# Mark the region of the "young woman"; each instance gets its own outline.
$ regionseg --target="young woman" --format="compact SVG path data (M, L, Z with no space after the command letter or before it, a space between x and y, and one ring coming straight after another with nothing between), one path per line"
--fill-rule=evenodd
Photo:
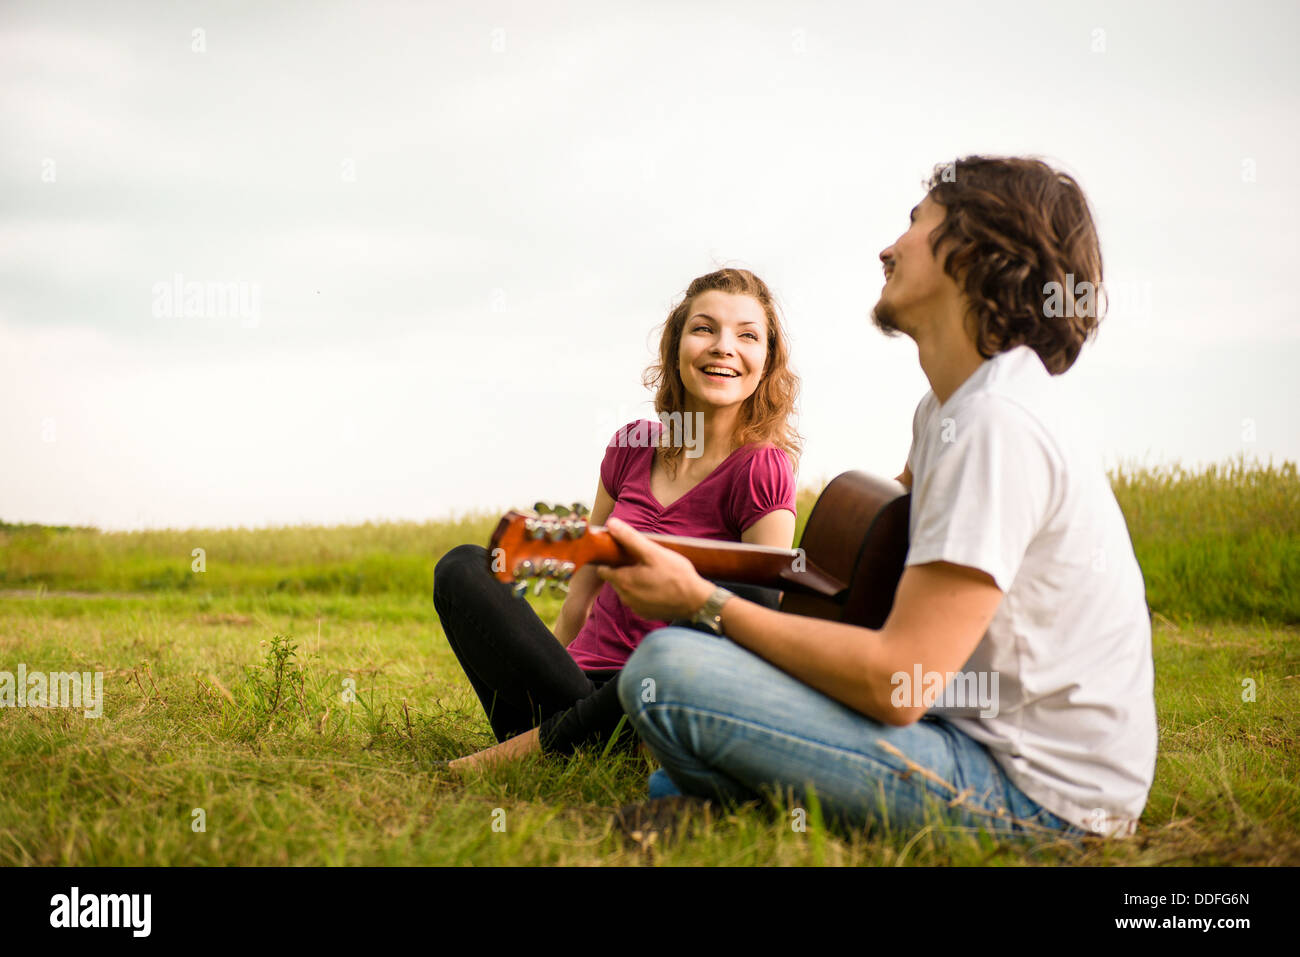
M724 269L694 280L663 326L658 360L645 374L662 421L629 423L609 441L589 521L602 526L612 515L645 532L736 541L791 548L795 521L794 467L802 442L790 422L799 380L789 367L787 342L769 288L748 270ZM643 619L626 607L588 564L575 573L552 634L527 604L489 574L487 552L480 545L463 545L445 555L435 570L434 602L449 642L480 700L500 744L450 763L457 770L538 751L567 755L580 745L602 743L614 733L623 714L614 679L645 634L667 623ZM665 429L663 422L675 423L679 414L684 428ZM690 449L680 439L693 437Z

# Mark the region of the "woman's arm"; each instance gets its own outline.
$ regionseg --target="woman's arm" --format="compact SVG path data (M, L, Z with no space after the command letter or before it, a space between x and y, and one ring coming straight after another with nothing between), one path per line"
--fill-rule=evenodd
M585 565L574 573L569 583L569 589L554 628L554 634L565 648L574 639L585 623L596 595L602 584L593 565ZM612 513L615 501L606 490L602 481L598 481L598 486L592 510L588 517L590 525L604 525Z
M796 519L793 512L781 508L768 513L751 525L742 534L741 542L771 547L787 549L792 547Z

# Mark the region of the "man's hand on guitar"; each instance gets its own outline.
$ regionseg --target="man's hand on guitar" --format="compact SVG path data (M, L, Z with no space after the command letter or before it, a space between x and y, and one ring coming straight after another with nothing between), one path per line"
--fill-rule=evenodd
M704 605L714 588L713 584L698 574L691 562L684 557L651 541L621 520L611 518L606 526L614 539L636 560L637 564L616 568L603 566L598 569L599 577L610 584L623 602L638 614L648 619L669 621L680 618L689 618Z

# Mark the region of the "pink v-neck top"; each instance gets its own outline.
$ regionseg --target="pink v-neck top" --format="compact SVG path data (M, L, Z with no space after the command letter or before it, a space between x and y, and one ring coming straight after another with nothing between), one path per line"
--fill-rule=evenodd
M788 455L771 444L745 446L735 451L698 484L665 507L658 502L650 489L650 473L661 422L644 420L622 427L609 442L600 470L601 482L616 502L612 514L642 532L740 542L742 533L766 514L781 508L795 513L795 479ZM645 634L668 623L643 619L623 604L607 582L600 587L586 623L567 648L577 664L585 670L621 668Z

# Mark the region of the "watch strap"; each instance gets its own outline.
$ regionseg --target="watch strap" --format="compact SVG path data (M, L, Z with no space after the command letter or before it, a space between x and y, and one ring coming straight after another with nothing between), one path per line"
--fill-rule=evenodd
M716 586L714 590L701 608L690 618L693 624L703 625L715 634L721 636L723 632L721 617L722 608L726 601L735 597L734 593L720 586Z

